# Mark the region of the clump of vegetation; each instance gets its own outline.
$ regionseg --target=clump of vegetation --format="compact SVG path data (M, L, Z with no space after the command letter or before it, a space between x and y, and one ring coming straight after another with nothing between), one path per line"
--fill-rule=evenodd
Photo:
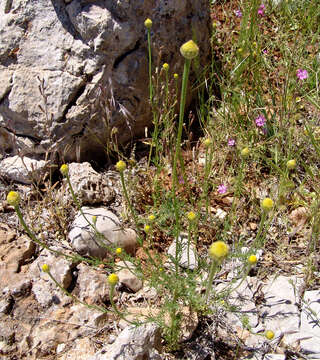
M243 265L238 279L244 279L252 268L257 267L258 276L274 270L268 256L284 264L293 257L301 259L310 286L316 283L313 260L315 253L319 252L320 214L320 172L319 37L320 5L318 1L303 1L285 0L276 5L255 0L238 1L222 1L214 5L213 19L212 49L215 56L208 72L195 84L189 84L189 74L201 49L196 44L196 38L182 45L180 50L185 62L182 74L171 74L170 64L164 63L161 69L153 69L151 49L151 35L152 21L148 18L145 23L148 38L149 78L149 97L153 121L153 130L148 157L143 168L121 154L116 168L120 175L122 191L132 224L137 233L139 245L146 255L143 260L127 256L143 274L143 278L161 294L161 311L151 319L163 327L163 335L170 349L179 349L180 328L183 317L181 309L185 306L202 316L213 314L222 303L222 295L216 293L213 287L214 279L229 258L239 258ZM113 311L117 316L127 319L126 309L118 307L112 300L118 277L113 272L114 261L105 263L109 273L111 307L100 311ZM195 247L199 264L195 269L181 267L180 262L183 250L180 234L187 232L187 265L190 265L190 249ZM43 240L39 241L25 222L19 209L20 196L10 191L7 201L14 206L22 224L32 240L47 248ZM305 208L308 216L305 228L291 228L290 214L299 207ZM199 106L197 113L187 117L185 107L187 91L199 91ZM164 264L164 252L172 241L176 242L175 255L170 257L171 267ZM204 137L194 140L190 135L190 123L197 121ZM59 170L67 179L76 207L81 208L68 177L68 167L64 164ZM60 254L73 260L99 264L99 260ZM109 250L119 257L125 255L121 248ZM274 336L272 329L266 329L266 339L272 340ZM244 257L239 249L245 245L249 251ZM255 254L262 249L265 255L264 260ZM94 219L86 219L89 224L96 230ZM222 219L216 215L218 209L226 214ZM297 255L294 249L298 246L304 250ZM220 89L220 97L213 91L217 85ZM44 264L42 270L50 274L50 269ZM262 261L266 266L256 267ZM204 97L204 86L208 96Z

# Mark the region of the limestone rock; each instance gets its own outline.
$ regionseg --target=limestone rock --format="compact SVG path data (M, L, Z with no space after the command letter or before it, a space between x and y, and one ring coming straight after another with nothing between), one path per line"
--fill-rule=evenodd
M46 165L46 161L42 160L37 160L26 157L25 156L21 157L17 155L15 156L6 158L0 162L0 172L2 176L11 180L26 184L30 184L34 181L39 182L45 171Z
M197 268L198 264L196 249L192 241L191 240L189 245L188 242L188 235L183 233L181 233L178 238L178 262L181 267L193 270ZM168 249L168 255L172 257L174 260L176 257L176 239L175 239ZM169 263L173 264L172 260L170 260Z
M82 210L86 218L79 212L78 212L72 225L72 228L68 236L70 242L75 251L82 255L88 255L101 259L105 258L110 251L117 247L123 248L127 253L134 254L136 246L136 235L133 229L123 229L119 220L116 215L104 208L95 208L83 207ZM104 238L99 237L88 223L88 221L93 224L92 216L96 216L96 228L98 232L104 236Z
M121 144L136 135L143 134L145 126L151 125L152 114L148 101L148 85L147 42L144 21L147 17L153 19L152 34L152 48L154 64L169 62L171 73L182 73L183 61L178 48L185 42L195 37L200 49L200 65L203 69L210 59L210 7L207 0L138 1L62 0L15 1L5 0L10 6L0 8L0 78L2 86L0 92L0 127L16 134L18 138L27 137L44 152L58 152L67 161L105 158L105 148L112 130Z
M84 205L88 204L105 203L109 203L114 197L112 189L106 178L102 175L95 171L92 167L87 161L83 163L73 163L69 164L69 176L72 187L79 200ZM72 201L71 193L66 183L62 190L66 195L66 201Z
M138 291L142 288L143 284L141 280L136 276L134 266L131 262L127 261L121 261L116 264L116 269L120 269L117 274L119 278L120 283L121 283L134 292Z
M155 360L161 360L161 357L158 352L161 348L160 343L160 330L157 325L149 323L137 327L133 326L126 327L119 335L113 344L106 346L89 360L140 360L144 359Z

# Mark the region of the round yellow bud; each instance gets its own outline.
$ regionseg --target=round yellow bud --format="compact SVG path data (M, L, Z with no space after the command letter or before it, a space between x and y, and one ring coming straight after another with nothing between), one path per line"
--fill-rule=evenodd
M95 215L93 216L92 217L92 221L94 225L96 224L97 220L97 216Z
M246 147L241 150L241 154L243 157L247 157L250 153L250 151L248 147Z
M189 41L183 44L180 48L180 52L183 57L190 60L198 56L199 50L198 46L196 44L193 40L189 40Z
M239 48L237 51L238 53L242 53L243 52L243 48Z
M194 221L196 218L196 214L192 211L191 211L187 213L187 217L189 221Z
M116 168L119 172L123 172L126 168L126 163L123 161L121 160L116 163Z
M270 211L273 207L274 203L272 199L270 198L266 198L262 201L261 205L263 209L263 210L268 211Z
M164 63L163 66L162 66L165 71L168 71L169 69L169 64L168 63Z
M297 97L295 100L297 104L298 103L301 102L302 98L301 100L301 97Z
M218 260L223 258L227 256L229 251L229 247L228 246L225 242L221 241L216 241L211 245L209 249L209 254L211 258L218 259Z
M61 164L60 171L63 176L67 176L68 174L68 169L69 171L68 166L67 164L63 164L62 166Z
M267 330L265 334L265 335L268 340L272 340L273 339L275 335L273 331L271 330Z
M257 256L255 255L250 255L248 258L248 263L251 265L255 265L257 262Z
M148 220L151 222L153 222L155 220L155 216L152 214L148 216Z
M148 18L147 18L144 23L144 26L148 29L150 29L152 26L152 20Z
M208 147L210 146L212 142L210 138L206 138L203 143L204 143L205 146Z
M176 81L179 77L180 76L176 73L175 72L173 76Z
M296 160L294 159L290 159L292 160L287 161L287 168L290 170L292 170L296 168Z
M117 255L120 255L122 252L122 247L121 249L120 247L115 250L115 251Z
M43 264L42 267L42 271L46 273L49 273L50 270L49 265L45 264Z
M149 225L145 225L144 228L144 230L146 234L150 233L151 229L151 226Z
M7 196L7 201L9 204L10 205L15 207L19 205L20 201L20 197L19 193L18 193L14 191L10 191Z
M118 275L114 273L113 273L109 275L108 278L108 283L112 286L116 285L118 283L119 279Z

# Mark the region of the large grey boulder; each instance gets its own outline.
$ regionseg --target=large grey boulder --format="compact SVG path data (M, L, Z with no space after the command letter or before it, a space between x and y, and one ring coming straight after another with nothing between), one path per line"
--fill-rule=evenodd
M113 134L123 143L144 132L144 127L151 124L151 112L148 103L148 75L146 30L143 23L146 18L152 18L152 48L154 64L170 63L170 76L175 72L182 74L183 59L179 52L180 46L191 38L195 39L200 49L200 69L209 62L209 35L210 29L209 2L205 0L143 0L130 1L126 0L54 0L16 0L0 2L0 136L10 137L10 143L0 139L3 148L11 147L17 152L16 147L9 144L26 138L32 142L24 150L24 155L58 151L65 161L82 160L103 157L107 139ZM14 134L14 139L6 133Z

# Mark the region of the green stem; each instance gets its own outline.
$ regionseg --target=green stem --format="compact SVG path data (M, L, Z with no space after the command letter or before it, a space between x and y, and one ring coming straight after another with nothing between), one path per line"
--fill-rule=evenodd
M206 304L210 293L210 288L211 290L214 275L216 271L217 264L215 260L212 260L212 261L209 274L208 280L206 288L205 298L205 302Z

